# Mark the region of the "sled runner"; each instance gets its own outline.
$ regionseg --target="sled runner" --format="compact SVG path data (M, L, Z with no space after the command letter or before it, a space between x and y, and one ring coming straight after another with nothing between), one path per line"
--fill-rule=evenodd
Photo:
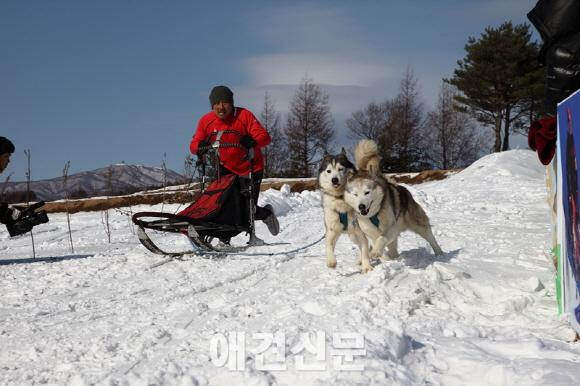
M201 174L201 196L189 206L176 214L157 212L140 212L133 215L132 220L138 227L138 236L141 243L153 253L174 256L202 252L233 252L243 250L250 246L266 244L255 236L255 204L252 198L254 194L253 157L255 152L250 148L247 156L250 163L250 172L248 176L239 176L234 174L220 175L206 187L208 179L206 172L206 164L207 154L200 158ZM182 233L188 237L195 250L179 252L165 252L156 245L146 233L146 229L164 232ZM237 132L227 130L218 133L214 133L215 139L211 145L199 148L204 152L216 154L213 158L219 162L219 149L236 147L246 149L238 143L224 143L219 140L224 132L239 134ZM211 242L215 239L225 241L245 231L250 236L247 245L235 247L223 242L216 244ZM220 171L218 162L216 170Z

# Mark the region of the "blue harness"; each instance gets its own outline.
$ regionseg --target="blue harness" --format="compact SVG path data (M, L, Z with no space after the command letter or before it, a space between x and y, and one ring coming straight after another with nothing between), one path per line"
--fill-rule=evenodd
M346 231L348 227L348 216L346 212L338 212L340 221L341 222L343 226L343 230L345 230Z
M348 217L347 213L343 212L339 212L339 219L343 226L343 230L347 231L348 225ZM378 217L378 215L375 215L369 218L369 219L373 225L375 225L378 229L380 223Z

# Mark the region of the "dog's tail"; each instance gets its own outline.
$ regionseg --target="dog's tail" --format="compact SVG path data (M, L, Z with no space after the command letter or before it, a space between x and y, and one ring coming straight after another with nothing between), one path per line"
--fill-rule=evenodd
M366 171L373 175L380 174L380 164L381 158L378 152L378 146L374 141L370 140L361 140L356 146L354 151L355 155L355 161L357 169Z

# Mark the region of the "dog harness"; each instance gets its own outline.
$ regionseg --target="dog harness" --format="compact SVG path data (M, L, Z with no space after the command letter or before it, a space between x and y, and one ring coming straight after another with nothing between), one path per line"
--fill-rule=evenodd
M345 212L338 212L340 221L341 222L343 226L343 230L345 230L346 231L348 227L348 214Z
M348 214L345 212L338 212L340 221L343 226L343 230L347 231L348 225ZM369 218L369 219L374 226L379 227L380 222L378 218L378 215L375 215Z

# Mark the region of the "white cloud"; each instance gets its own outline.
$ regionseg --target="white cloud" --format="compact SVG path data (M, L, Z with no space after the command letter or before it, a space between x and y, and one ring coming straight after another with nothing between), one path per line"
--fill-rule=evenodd
M243 66L250 77L251 82L258 85L277 84L299 84L306 74L316 83L339 86L344 85L371 86L389 79L394 75L394 71L384 64L374 64L356 60L347 56L306 54L270 54L251 58L246 60Z
M360 20L355 20L345 7L335 6L330 3L324 5L309 3L299 3L295 5L266 7L248 19L248 27L259 41L266 46L265 54L250 57L243 61L243 67L249 77L248 82L259 85L276 84L299 84L306 74L316 83L334 85L376 86L395 75L392 70L369 44L368 37L360 30Z

